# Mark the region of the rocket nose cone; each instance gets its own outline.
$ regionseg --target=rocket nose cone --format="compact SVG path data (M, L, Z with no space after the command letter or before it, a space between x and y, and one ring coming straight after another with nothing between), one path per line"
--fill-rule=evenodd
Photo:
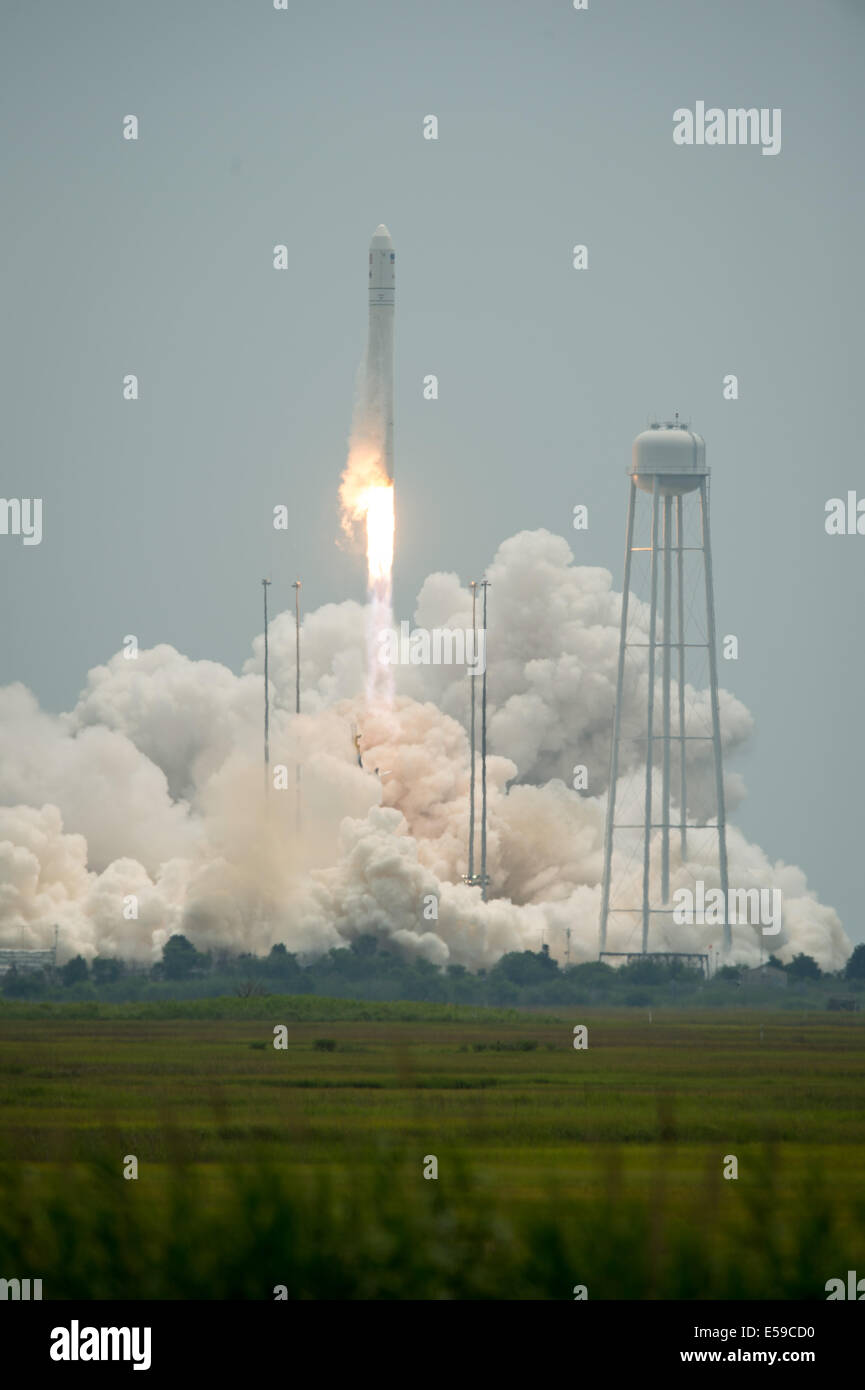
M388 229L385 224L379 224L374 234L370 245L374 247L392 247L392 240Z

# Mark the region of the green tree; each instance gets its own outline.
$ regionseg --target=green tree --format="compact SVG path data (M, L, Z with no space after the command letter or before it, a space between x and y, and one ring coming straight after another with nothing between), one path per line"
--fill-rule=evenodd
M125 971L124 962L117 958L96 956L91 965L91 974L94 984L98 986L110 984L121 978Z
M620 968L619 975L621 983L648 985L666 983L670 978L670 971L668 966L662 962L646 958L646 959L632 961ZM641 992L638 997L644 998Z
M847 961L844 971L844 977L848 980L865 979L865 943L858 943Z
M787 969L790 977L803 980L807 979L820 980L822 973L819 966L814 958L803 953L799 953L792 960Z
M301 968L298 963L296 954L288 952L283 943L275 943L264 963L264 972L269 978L282 981L292 980L296 981L301 974Z
M493 1003L499 1005L510 1005L518 1002L520 997L519 989L512 981L501 977L494 977L494 971L490 971L488 987L488 996Z
M496 986L501 981L506 981L520 988L545 982L558 974L558 963L545 952L512 952L504 954L489 973L490 984Z
M616 970L605 962L595 960L581 963L566 968L565 973L569 978L577 981L582 985L587 985L603 983L614 983Z
M184 935L178 934L169 938L163 949L162 961L165 978L173 980L186 979L205 962L205 958Z
M64 964L59 972L63 985L68 987L88 981L89 976L87 962L81 955L77 955Z
M13 965L3 978L3 994L10 998L26 999L39 997L46 993L47 982L44 970L26 970L20 971Z
M715 979L732 983L740 980L742 973L740 968L731 965L727 965L720 968L716 973Z

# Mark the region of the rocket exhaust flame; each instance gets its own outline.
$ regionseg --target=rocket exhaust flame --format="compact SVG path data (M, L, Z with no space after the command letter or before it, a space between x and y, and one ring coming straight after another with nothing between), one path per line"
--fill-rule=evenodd
M362 523L366 532L368 615L367 632L367 698L370 703L383 701L389 705L393 697L393 676L391 668L380 663L381 644L379 634L393 626L392 603L392 576L395 521L393 484L384 472L379 459L367 451L355 448L351 451L340 489L342 531L353 537Z
M340 486L341 524L344 533L351 538L355 537L360 523L365 525L369 583L390 576L393 562L394 518L393 485L386 472L377 453L370 448L353 444Z
M361 521L365 525L368 574L369 617L367 635L367 701L393 703L393 674L380 660L380 633L392 627L392 576L395 522L393 475L393 325L395 278L395 258L392 241L385 225L379 225L372 239L369 254L369 331L359 399L354 419L348 462L340 485L341 521L344 533L353 537Z
M393 558L395 521L393 484L389 483L368 489L366 508L368 574L371 587L387 586L388 596L390 592Z

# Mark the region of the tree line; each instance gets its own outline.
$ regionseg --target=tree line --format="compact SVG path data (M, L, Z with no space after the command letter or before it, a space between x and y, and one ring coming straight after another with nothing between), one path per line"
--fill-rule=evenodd
M307 994L374 1000L412 1000L504 1006L610 1002L637 1006L654 1002L738 1002L741 985L741 1002L778 995L763 973L734 966L723 966L710 981L678 960L638 959L616 969L599 960L561 967L546 950L507 953L491 969L471 972L461 965L439 967L422 958L398 953L372 935L359 935L348 948L335 949L306 963L280 943L265 956L200 951L182 934L168 939L159 961L147 968L113 957L97 957L88 963L80 954L52 972L11 969L2 979L3 994L10 998L99 999L107 1001L207 997L227 995ZM814 958L800 953L785 965L770 956L768 976L787 981L797 994L809 990L829 996L840 988L865 988L865 944L859 944L840 972L822 972Z

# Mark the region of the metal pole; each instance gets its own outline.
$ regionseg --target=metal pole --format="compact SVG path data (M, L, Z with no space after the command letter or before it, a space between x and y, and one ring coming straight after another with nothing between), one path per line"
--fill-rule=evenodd
M300 590L302 586L299 579L294 582L292 586L295 590L296 596L296 713L300 714L300 620L299 597Z
M485 658L482 679L482 731L481 740L482 798L481 835L481 876L482 900L487 900L486 846L487 810L486 775L486 734L488 646L487 639L487 592L490 582L484 579L481 586L483 590L483 625L485 648Z
M599 952L605 952L609 909L616 787L618 775L618 750L620 731L627 630L634 519L637 484L632 478L628 511L624 573L616 695L613 720L607 814L605 836Z
M298 579L292 585L295 591L296 599L296 714L300 715L300 619L299 596L302 582ZM296 833L299 833L301 820L301 768L299 758L296 762L296 808L295 813ZM295 736L299 737L299 733Z
M707 613L707 642L709 655L712 726L719 848L719 865L723 898L725 906L724 934L723 939L724 953L728 954L732 946L731 926L729 920L728 870L727 859L725 807L721 747L715 620L707 485L705 477L700 483L700 499Z
M650 626L648 654L648 686L646 776L644 827L643 899L642 904L643 927L642 932L642 953L647 954L648 943L650 908L650 883L654 722L655 650L656 642L658 569L657 561L659 505L658 474L653 478L652 505L651 587Z
M670 808L671 660L672 635L671 630L671 566L672 495L664 496L664 611L663 624L664 638L662 670L663 704L662 718L663 740L662 803L663 809L661 885L662 904L668 904L670 892Z
M684 539L683 516L683 498L681 494L677 498L677 541L678 549L677 560L678 582L677 586L678 606L678 695L680 766L680 842L682 863L687 862L687 808L685 730L685 655L684 632L684 587L683 582L684 568L683 553Z
M475 803L476 768L476 675L469 676L471 691L470 724L470 796L468 870L467 880L470 885L474 884ZM472 601L473 655L476 662L478 649L476 615L477 583L471 580Z
M270 783L269 768L270 764L269 743L269 649L267 589L270 585L271 581L267 579L262 580L264 604L264 693L265 697L264 706L264 767L265 795L269 794Z

